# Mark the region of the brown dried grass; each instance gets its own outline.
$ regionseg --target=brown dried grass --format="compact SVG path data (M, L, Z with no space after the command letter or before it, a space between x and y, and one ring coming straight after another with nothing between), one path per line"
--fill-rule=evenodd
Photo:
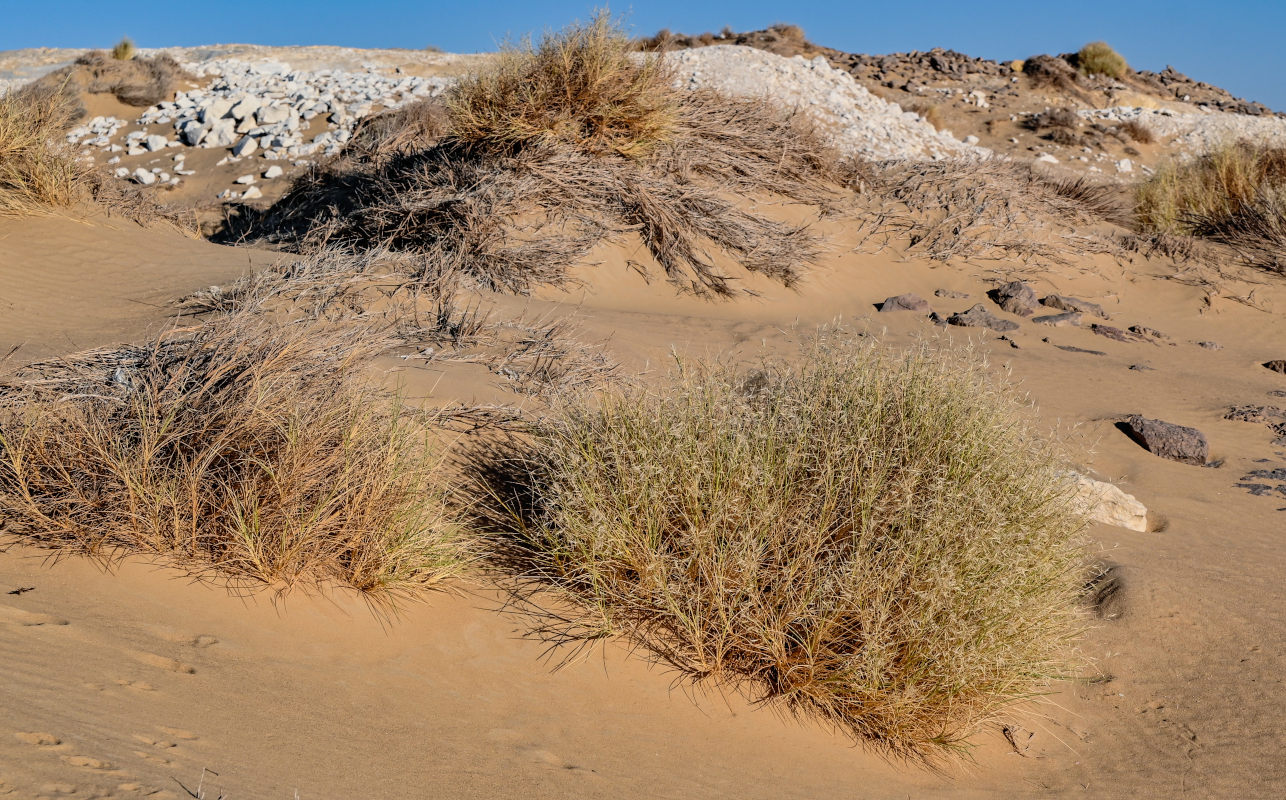
M82 112L74 91L65 83L31 86L0 96L0 214L28 214L43 207L71 205L85 195L91 168L77 157L66 143L65 135Z
M0 388L0 516L5 539L110 561L131 554L149 554L244 590L268 583L283 592L293 586L338 583L382 600L431 585L460 571L471 553L458 528L449 522L435 454L422 422L361 382L361 365L381 344L379 337L349 329L290 324L239 314L169 333L149 345L97 351L28 368Z

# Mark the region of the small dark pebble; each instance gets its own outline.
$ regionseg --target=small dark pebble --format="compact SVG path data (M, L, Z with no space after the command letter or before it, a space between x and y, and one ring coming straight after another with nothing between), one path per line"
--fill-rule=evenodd
M1219 350L1223 349L1222 345L1212 341L1200 341L1195 343L1200 347L1209 350Z
M1146 326L1138 325L1133 325L1128 328L1129 331L1137 334L1159 339L1169 339L1170 337L1158 330Z
M1145 364L1136 364L1130 365L1129 369L1136 371L1154 371L1154 368Z

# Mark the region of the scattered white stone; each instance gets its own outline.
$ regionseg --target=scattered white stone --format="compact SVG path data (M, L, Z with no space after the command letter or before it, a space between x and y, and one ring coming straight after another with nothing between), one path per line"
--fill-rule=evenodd
M130 172L129 168L125 167L118 167L114 172L115 176L119 178L125 178L129 176Z
M257 199L262 197L262 191L256 186L250 186L240 197L247 200L252 199Z
M254 175L250 174L246 174L236 178L234 182L238 184L247 185L255 183L256 179Z
M1119 173L1131 173L1133 170L1133 164L1130 158L1125 158L1116 162L1116 167Z
M145 146L147 150L153 152L164 149L167 145L168 140L165 136L154 134L146 137L145 142Z
M150 171L144 169L140 167L135 170L133 174L133 179L139 184L147 186L154 184L157 179L156 175Z
M1093 479L1080 473L1070 473L1076 484L1076 501L1086 515L1093 521L1137 531L1144 532L1148 531L1147 510L1142 503L1113 484Z
M980 141L979 137L975 135L967 135L963 140L964 143L968 145L978 145Z
M234 156L239 157L248 156L254 153L258 148L258 143L257 139L251 136L244 136L233 148L232 152Z
M280 177L284 171L279 165L272 165L263 174L263 178L268 179L274 179Z
M1035 161L1045 163L1055 164L1060 163L1058 158L1048 153L1042 153L1035 158Z

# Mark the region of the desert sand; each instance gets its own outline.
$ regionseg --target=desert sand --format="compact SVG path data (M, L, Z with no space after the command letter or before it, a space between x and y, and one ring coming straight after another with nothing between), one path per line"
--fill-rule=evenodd
M1098 619L1080 646L1093 665L974 738L973 760L936 771L888 760L811 720L787 717L711 685L691 686L618 640L577 655L525 636L528 621L505 610L505 595L483 576L456 582L389 611L344 590L234 593L154 560L133 556L111 566L14 543L0 554L0 796L116 798L690 797L1276 797L1286 786L1286 582L1286 495L1254 495L1238 485L1253 470L1286 468L1286 448L1265 425L1224 419L1233 405L1285 405L1286 377L1260 365L1286 356L1286 283L1241 270L1182 272L1164 258L1090 256L1069 267L933 261L908 253L905 241L873 249L841 218L818 223L827 235L827 254L794 291L749 274L739 276L761 296L718 302L676 293L665 281L645 281L629 264L641 248L630 240L601 249L573 272L579 284L520 296L477 290L473 300L499 318L567 319L585 341L643 380L667 368L674 354L748 361L793 351L810 329L836 323L896 346L935 336L973 343L1029 393L1043 421L1066 432L1087 472L1121 487L1149 507L1149 531L1094 525L1090 535L1123 586L1110 618ZM0 221L0 352L0 370L118 342L140 342L186 320L172 301L282 260L284 254L261 247L224 245L115 216L60 213ZM1116 342L1086 328L1024 325L1004 338L984 329L934 326L922 314L876 312L874 305L895 294L916 293L944 315L980 302L998 281L1011 279L1102 304L1113 326L1147 325L1168 337ZM478 364L416 360L398 352L379 359L380 380L418 403L539 405ZM1209 437L1213 467L1167 462L1142 449L1114 426L1132 412L1196 427ZM225 186L226 174L207 173L184 190L209 197Z

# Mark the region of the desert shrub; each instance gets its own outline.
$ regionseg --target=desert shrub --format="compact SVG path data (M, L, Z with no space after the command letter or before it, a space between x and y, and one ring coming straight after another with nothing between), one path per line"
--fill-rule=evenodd
M1155 175L1139 187L1137 193L1137 218L1144 231L1176 235L1193 235L1230 245L1251 265L1277 272L1286 271L1286 149L1240 142L1218 148L1188 161L1174 161L1160 166Z
M124 37L114 46L110 52L113 59L118 60L129 60L133 58L135 54L135 47L132 41L128 37Z
M1075 93L1080 79L1076 71L1063 59L1043 54L1030 57L1022 62L1021 70L1033 88L1055 88Z
M731 278L714 266L714 253L730 255L741 266L793 284L821 250L807 226L780 222L745 209L742 198L772 196L832 209L846 196L844 187L857 173L857 164L838 155L808 119L758 100L665 88L664 136L660 116L635 129L621 114L665 68L630 58L628 41L599 16L592 25L549 37L536 49L511 51L498 71L460 86L445 98L445 112L431 100L364 122L342 154L298 178L288 193L266 213L237 218L221 236L226 239L266 238L304 248L342 246L363 250L392 249L421 256L418 280L456 273L494 288L520 292L565 279L568 268L606 238L636 233L669 280L686 291L727 296L739 291ZM496 88L522 76L544 86L536 94L573 97L541 112L529 108L533 96ZM570 60L558 67L548 65L559 53ZM509 117L534 123L501 123Z
M1124 58L1105 42L1097 41L1085 45L1076 53L1076 64L1078 69L1086 75L1102 75L1113 78L1122 78L1128 70L1128 65Z
M95 352L29 368L0 388L0 514L7 539L107 559L132 553L155 554L198 573L213 573L235 586L335 582L382 597L433 583L458 571L469 553L461 534L449 523L424 427L360 382L363 359L376 346L373 339L304 325L274 325L264 318L234 315L161 337L151 345Z
M1131 141L1144 144L1149 144L1155 142L1155 136L1152 130L1145 124L1138 120L1130 120L1123 123L1118 126L1119 130Z
M1028 129L1034 131L1060 128L1070 130L1075 130L1081 125L1081 119L1074 109L1064 107L1042 111L1024 118L1022 125Z
M1144 228L1174 233L1192 233L1197 228L1218 220L1230 218L1244 208L1255 203L1264 191L1286 186L1286 149L1260 146L1245 141L1217 148L1188 161L1174 161L1161 165L1154 176L1138 188L1138 216Z
M28 213L42 206L63 206L71 204L81 196L90 168L76 156L66 144L65 135L83 111L74 94L65 84L30 86L0 96L0 214Z
M607 13L599 12L589 24L546 35L535 47L530 42L503 50L493 66L463 80L452 91L448 104L453 136L463 142L494 149L548 141L565 142L584 149L639 157L673 134L678 96L664 61L656 57L632 58L635 45L615 27Z
M894 755L927 757L962 746L970 731L1001 709L1041 691L1069 668L1069 643L1079 628L1080 528L1055 448L1042 438L1011 391L968 354L919 348L906 352L834 338L817 343L795 366L775 365L748 371L721 366L683 366L673 390L626 389L587 404L572 402L536 431L534 444L484 473L514 534L499 548L533 579L556 588L579 604L580 614L543 629L552 639L591 639L608 634L623 634L692 680L707 679L746 690L760 700L817 716Z
M45 75L32 85L39 87L51 88L66 85L91 94L110 93L122 102L132 106L147 107L173 98L179 81L188 77L177 61L165 54L147 58L134 56L124 59L117 58L114 53L97 50L87 52L78 58L72 65Z

